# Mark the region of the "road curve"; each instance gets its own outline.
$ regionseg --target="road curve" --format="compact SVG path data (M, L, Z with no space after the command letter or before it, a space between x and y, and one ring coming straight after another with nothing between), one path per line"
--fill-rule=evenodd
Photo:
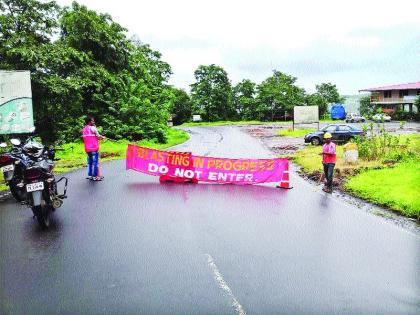
M420 237L325 194L296 175L292 174L293 190L280 190L271 185L243 186L204 184L191 185L159 184L158 178L124 170L124 160L102 164L105 182L90 182L84 179L85 170L70 172L69 198L55 214L49 231L41 231L31 216L30 210L9 200L0 203L0 314L6 314L245 314L420 314ZM200 155L239 158L265 158L273 156L258 141L232 127L194 127L189 129L191 140L174 148Z

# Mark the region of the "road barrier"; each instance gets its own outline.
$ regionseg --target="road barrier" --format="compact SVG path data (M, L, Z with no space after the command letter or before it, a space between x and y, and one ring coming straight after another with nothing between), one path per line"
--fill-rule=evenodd
M284 170L282 179L281 180L280 185L276 186L278 188L286 189L290 189L294 188L290 186L289 169L289 164L288 162L285 170Z
M169 175L165 174L159 177L159 181L162 183L163 182L167 182L186 183L198 183L198 180L195 178L187 178L173 175ZM192 172L194 171L192 167L189 166L193 165L192 160L192 153L190 152L184 152L166 151L174 155L176 154L188 158L188 166L184 168L184 174L189 171ZM168 173L170 174L174 174L174 170L172 169L174 166L170 164L165 164L168 168Z
M188 152L162 151L129 144L127 149L126 162L126 170L130 169L152 175L159 176L161 182L169 181L180 182L191 182L195 183L199 181L225 183L235 184L240 185L266 183L271 182L280 183L280 188L289 188L289 175L288 171L289 163L288 159L284 158L264 159L241 159L219 158L204 156L195 156Z

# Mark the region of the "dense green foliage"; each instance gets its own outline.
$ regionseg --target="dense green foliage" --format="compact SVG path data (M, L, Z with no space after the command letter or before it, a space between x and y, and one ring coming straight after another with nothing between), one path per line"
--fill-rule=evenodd
M236 85L233 89L233 101L235 109L241 119L247 120L251 120L256 118L260 118L259 107L255 98L256 94L256 84L250 80L244 79Z
M0 67L3 69L31 71L33 98L36 126L44 141L71 140L79 137L84 117L89 114L96 116L97 124L103 127L104 134L110 137L134 139L155 138L163 143L166 139L167 129L166 125L169 111L176 97L172 88L166 85L172 70L169 65L161 60L160 54L148 46L126 38L126 30L106 14L100 14L74 2L71 7L61 8L53 1L43 3L35 0L1 0L0 5L1 13L0 20L2 32L0 38Z
M304 90L296 85L297 78L274 69L272 76L266 79L259 85L247 79L242 80L232 88L226 71L219 66L213 65L205 66L201 65L195 72L196 82L191 85L192 113L201 114L204 121L231 120L258 120L267 121L286 120L292 118L294 106L317 105L320 110L320 115L325 114L329 104L336 102L342 102L344 98L339 95L336 86L331 83L323 83L316 86L317 92L308 96Z
M262 82L258 87L258 101L260 105L263 116L273 120L281 115L285 116L287 112L289 113L293 112L293 107L305 105L305 91L301 88L295 85L297 78L283 73L279 71L273 71L273 75Z
M339 95L336 85L329 83L323 83L316 86L316 92L307 96L306 100L308 105L315 105L319 106L319 114L321 118L326 115L328 109L328 105L332 103L344 103L344 98Z
M191 86L191 94L168 85L172 67L161 59L161 54L139 40L127 38L126 29L114 21L110 15L98 13L74 1L71 6L62 8L53 1L21 0L0 0L0 68L8 70L30 70L31 75L35 122L38 131L45 142L63 141L68 142L79 138L84 119L88 115L94 115L98 125L102 127L101 133L111 138L135 140L144 139L155 139L163 143L168 135L167 120L171 115L175 125L190 121L193 114L201 114L204 121L232 120L283 120L291 118L293 106L318 105L322 114L330 102L337 102L340 98L335 85L328 83L317 85L317 93L308 95L296 85L296 77L274 70L272 75L258 85L250 80L243 80L233 87L226 71L218 65L200 65L194 73L195 81Z
M232 91L231 84L226 71L222 68L213 64L208 66L201 65L194 73L196 82L191 85L191 97L194 108L194 113L200 113L205 121L210 121L225 120L234 118L236 114L233 106L232 97Z
M170 109L170 113L172 114L172 120L174 125L180 125L191 120L192 114L192 103L189 95L184 90L180 89L173 88L173 92L175 96L174 101Z
M374 109L370 102L370 96L368 95L362 96L359 102L359 110L361 115L368 117L374 115Z

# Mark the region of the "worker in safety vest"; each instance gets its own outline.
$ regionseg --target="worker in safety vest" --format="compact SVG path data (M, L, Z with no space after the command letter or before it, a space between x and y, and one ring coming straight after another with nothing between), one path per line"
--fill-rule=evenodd
M324 142L322 154L324 160L322 160L325 178L326 180L326 184L322 191L332 193L333 180L333 174L336 161L336 144L331 141L333 136L329 133L327 131L324 135L325 144Z
M100 176L99 163L99 140L106 137L101 136L98 131L95 125L95 121L92 116L88 116L85 120L86 124L82 131L85 152L87 153L88 171L88 175L87 179L95 181L101 181L105 178L102 176Z

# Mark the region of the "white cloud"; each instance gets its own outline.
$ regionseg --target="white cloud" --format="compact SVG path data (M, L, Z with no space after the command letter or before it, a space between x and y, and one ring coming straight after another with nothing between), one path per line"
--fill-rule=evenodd
M343 93L355 93L366 85L381 85L387 83L399 83L420 80L420 64L419 47L414 42L420 43L420 20L418 16L420 5L418 1L403 0L390 4L383 1L334 1L330 0L310 1L295 0L286 2L273 0L213 1L182 0L172 1L126 1L79 0L92 9L111 14L114 20L128 29L130 34L138 34L142 40L161 52L164 60L171 65L174 73L170 82L186 89L193 81L193 73L199 64L215 63L225 68L234 82L247 78L259 82L269 75L273 67L299 77L299 83L309 91L318 83L332 81L340 87ZM58 0L58 4L71 4L70 0Z

